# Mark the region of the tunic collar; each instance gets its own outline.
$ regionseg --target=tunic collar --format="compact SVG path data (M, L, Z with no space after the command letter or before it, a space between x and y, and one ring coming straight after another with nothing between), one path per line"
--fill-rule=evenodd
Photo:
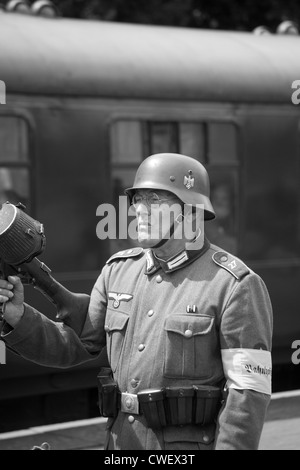
M164 260L156 257L152 250L150 249L146 251L146 261L145 274L150 275L161 269L166 273L172 272L180 269L186 266L191 263L196 259L204 254L208 249L210 245L208 239L204 236L204 241L201 246L194 249L186 249L167 260Z

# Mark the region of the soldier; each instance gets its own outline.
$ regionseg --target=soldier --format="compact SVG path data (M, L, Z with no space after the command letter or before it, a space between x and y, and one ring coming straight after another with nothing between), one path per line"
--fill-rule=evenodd
M110 368L102 370L99 376L99 396L102 415L109 416L105 449L116 450L130 449L139 450L257 449L271 393L271 359L272 309L266 286L260 277L236 257L209 242L203 234L201 213L207 221L216 217L209 196L209 180L206 169L196 160L183 154L155 154L144 160L137 171L134 183L126 192L136 211L139 247L116 253L107 262L93 288L84 328L79 338L71 328L47 318L25 303L22 285L16 276L0 282L0 300L6 304L1 337L25 358L47 366L64 367L72 366L96 357L106 345ZM182 229L185 221L196 228L187 232Z

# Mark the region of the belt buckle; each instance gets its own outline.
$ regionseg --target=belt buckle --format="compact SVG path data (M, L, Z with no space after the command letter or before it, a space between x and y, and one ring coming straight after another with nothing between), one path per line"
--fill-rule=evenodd
M139 407L138 396L134 394L123 392L121 395L121 411L125 413L135 414L139 414Z

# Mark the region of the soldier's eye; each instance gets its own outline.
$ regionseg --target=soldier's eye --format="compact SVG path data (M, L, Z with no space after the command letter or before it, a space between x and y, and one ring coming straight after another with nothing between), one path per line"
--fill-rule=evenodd
M135 205L140 204L143 200L142 196L138 195L134 195L132 198L132 204Z
M153 194L148 195L148 202L150 205L153 204L157 204L161 201L160 200L157 194L155 193L151 193Z

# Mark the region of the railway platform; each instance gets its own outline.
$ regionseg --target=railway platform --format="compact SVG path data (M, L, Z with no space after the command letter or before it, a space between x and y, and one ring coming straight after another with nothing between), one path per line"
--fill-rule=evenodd
M31 450L33 446L41 446L42 443L48 442L52 450L103 450L103 446L105 434L106 419L99 417L90 419L36 427L10 432L0 434L0 450ZM275 393L272 397L261 439L259 450L300 450L300 389L295 391Z

